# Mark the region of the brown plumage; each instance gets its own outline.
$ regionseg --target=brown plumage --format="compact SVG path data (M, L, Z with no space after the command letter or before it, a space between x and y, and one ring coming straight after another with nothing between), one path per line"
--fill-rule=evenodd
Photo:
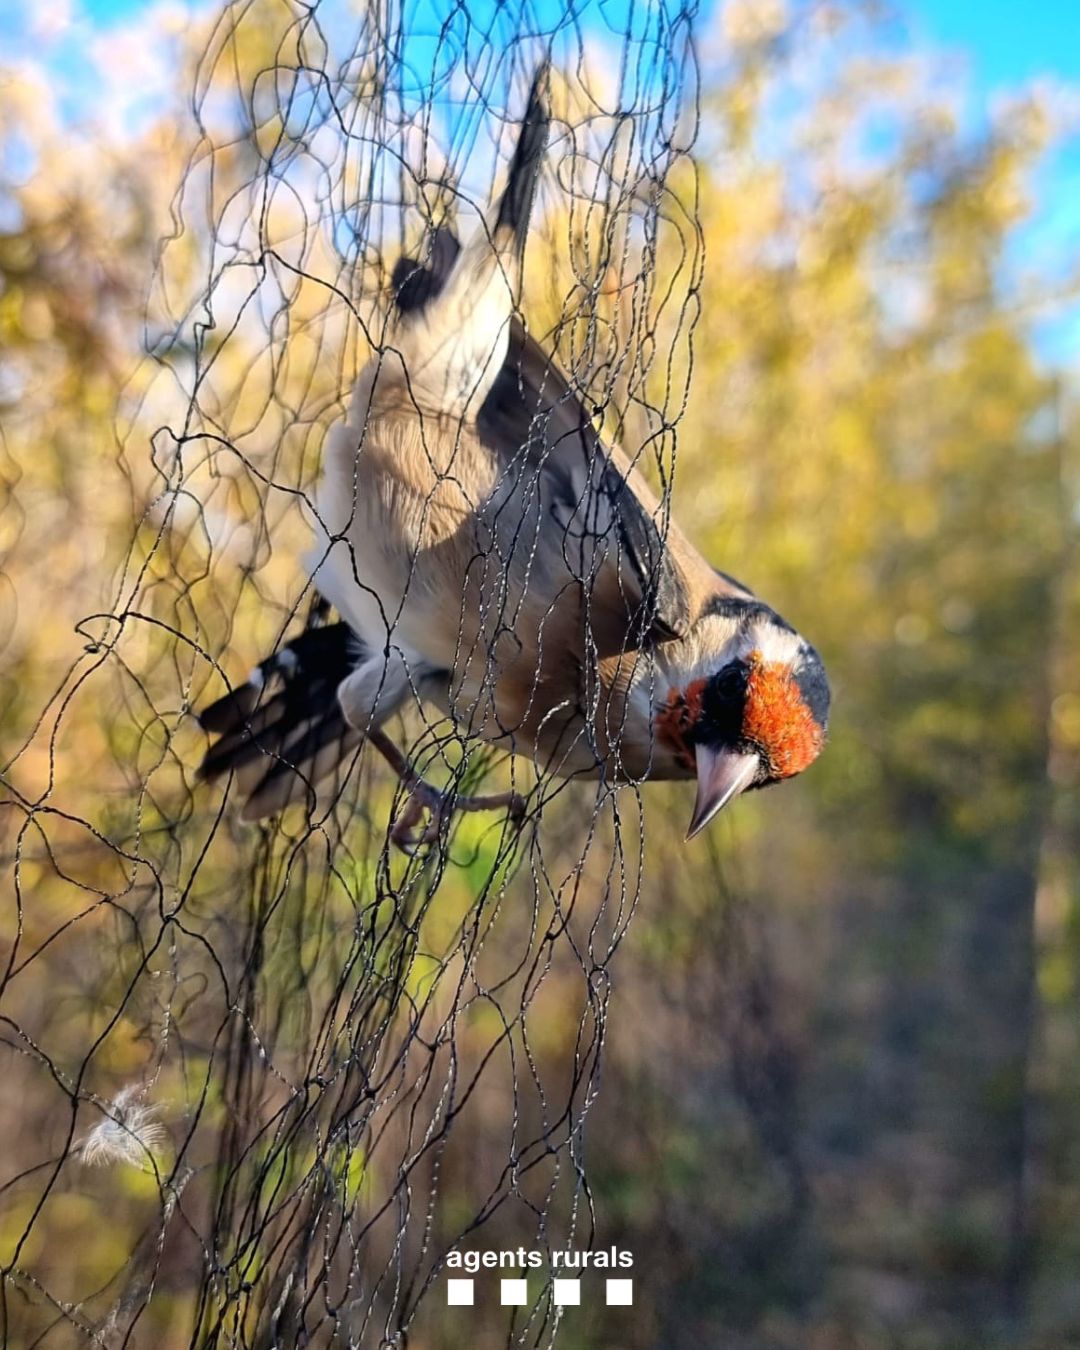
M316 543L307 559L315 585L344 623L312 630L262 666L254 681L206 711L203 725L222 736L203 766L208 777L234 768L249 796L245 815L264 815L303 795L366 734L432 809L431 838L443 813L439 796L420 782L377 728L410 700L430 701L467 734L533 758L541 772L625 779L699 777L693 832L736 792L796 773L817 754L824 736L828 691L816 652L743 586L714 570L665 517L653 492L621 452L600 440L576 392L516 315L529 213L548 131L543 70L534 83L507 185L492 219L463 249L446 229L435 232L426 268L404 258L395 271L396 309L385 342L360 375L345 419L329 432L313 514Z

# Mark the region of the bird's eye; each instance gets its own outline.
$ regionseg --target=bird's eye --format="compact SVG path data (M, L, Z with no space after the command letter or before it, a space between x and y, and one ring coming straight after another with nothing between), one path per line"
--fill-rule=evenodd
M700 732L703 739L720 744L735 744L739 738L743 718L749 673L747 667L740 661L730 663L715 674L707 684L703 702Z
M745 693L748 673L744 664L740 662L733 662L720 671L715 678L713 687L717 697L726 701L741 698Z

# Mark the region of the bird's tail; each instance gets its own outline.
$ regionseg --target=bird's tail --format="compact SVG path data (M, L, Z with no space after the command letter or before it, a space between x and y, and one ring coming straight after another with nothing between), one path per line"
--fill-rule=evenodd
M292 802L305 800L314 807L316 786L333 771L360 745L361 734L347 725L337 699L337 688L363 656L351 628L341 622L310 628L258 666L247 683L231 691L197 715L204 729L217 737L202 761L198 774L207 781L234 774L237 787L244 797L241 818L253 821L280 811Z
M492 234L496 247L510 249L519 262L524 250L536 188L550 129L550 116L546 94L549 78L549 66L545 61L535 73L509 172L507 184L499 203Z
M408 348L403 352L412 392L441 412L462 414L481 404L505 358L511 315L519 294L525 242L551 121L547 103L548 66L545 62L535 74L504 190L491 217L463 249L447 226L434 231L429 265L424 266L404 257L394 269L393 284L397 311L407 322L403 336Z

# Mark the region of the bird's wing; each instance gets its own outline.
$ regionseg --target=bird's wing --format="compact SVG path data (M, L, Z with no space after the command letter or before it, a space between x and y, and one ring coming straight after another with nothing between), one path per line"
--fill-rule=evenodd
M560 531L564 552L576 542L591 542L593 565L600 549L597 591L622 598L632 630L624 649L686 635L709 598L717 593L744 594L744 588L715 572L669 519L667 509L620 449L606 445L592 424L580 397L549 355L515 318L511 323L507 356L477 417L477 431L482 442L497 454L506 472L529 488L530 478L552 519L546 528Z
M605 444L593 426L581 396L514 316L530 212L548 129L544 69L534 81L505 190L491 219L462 248L445 226L431 237L428 266L402 259L393 272L396 311L391 343L359 381L346 428L328 439L318 505L330 528L320 588L350 617L352 593L366 586L394 624L395 634L432 669L458 668L463 645L476 650L510 630L524 646L515 664L527 673L535 645L557 633L570 658L583 643L601 660L686 635L719 583L715 573L669 521L666 509L621 452ZM330 546L339 532L348 546Z

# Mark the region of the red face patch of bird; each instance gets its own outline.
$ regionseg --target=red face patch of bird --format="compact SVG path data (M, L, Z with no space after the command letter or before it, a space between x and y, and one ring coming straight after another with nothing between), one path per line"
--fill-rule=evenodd
M810 765L821 751L825 737L824 729L814 716L790 667L782 664L765 662L759 651L753 651L748 658L749 671L742 728L744 739L761 754L769 778L776 779L794 776Z
M656 719L657 733L662 743L671 750L679 764L692 773L695 767L695 758L690 738L701 720L708 681L703 678L690 683L684 692L673 687L669 690L667 700L658 713Z

